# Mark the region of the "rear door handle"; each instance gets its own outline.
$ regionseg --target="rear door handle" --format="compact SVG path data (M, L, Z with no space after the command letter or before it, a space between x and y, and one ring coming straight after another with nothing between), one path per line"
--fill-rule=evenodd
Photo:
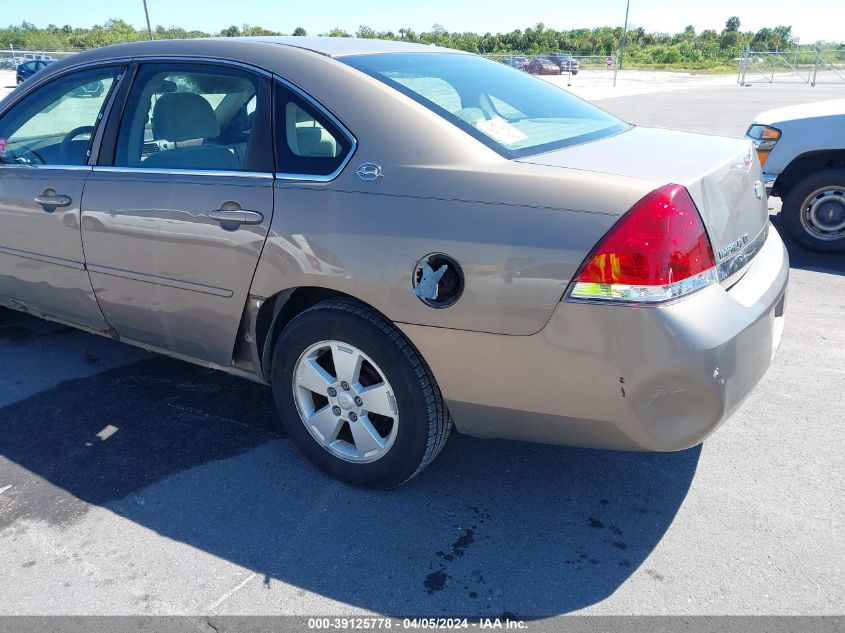
M51 195L47 194L43 194L35 197L34 202L43 207L53 209L59 207L66 207L70 205L72 201L69 196L55 194Z
M209 212L208 217L223 224L253 225L261 223L264 219L263 214L256 211L240 209L217 209Z

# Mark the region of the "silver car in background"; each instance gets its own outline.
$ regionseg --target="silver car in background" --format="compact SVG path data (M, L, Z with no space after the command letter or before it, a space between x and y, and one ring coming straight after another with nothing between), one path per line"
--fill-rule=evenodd
M615 449L671 451L697 445L732 413L768 369L781 337L789 264L782 241L770 228L760 166L750 141L634 127L545 82L492 61L446 49L372 39L268 38L141 42L89 51L52 65L0 104L0 304L271 385L285 430L309 457L331 475L361 486L394 486L417 474L440 452L453 426L466 434ZM81 86L103 85L100 94L76 99Z

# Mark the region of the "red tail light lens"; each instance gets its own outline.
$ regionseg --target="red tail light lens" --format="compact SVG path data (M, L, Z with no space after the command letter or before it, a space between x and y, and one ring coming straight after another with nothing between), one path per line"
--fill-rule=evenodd
M590 254L577 275L569 296L575 299L585 299L653 303L677 298L718 281L714 255L701 218L688 192L683 186L670 184L651 192L633 206L614 226Z

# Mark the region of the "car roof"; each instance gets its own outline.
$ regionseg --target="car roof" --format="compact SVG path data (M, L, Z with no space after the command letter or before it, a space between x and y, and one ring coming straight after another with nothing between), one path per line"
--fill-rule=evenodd
M455 49L391 40L310 36L253 36L251 37L231 37L157 40L147 40L114 45L91 50L78 54L87 58L105 59L116 57L154 55L164 49L169 53L194 54L199 47L206 51L213 49L221 54L235 58L243 54L249 55L250 49L261 48L271 44L290 49L300 49L331 57L385 53L422 53L443 52L461 54L469 54Z

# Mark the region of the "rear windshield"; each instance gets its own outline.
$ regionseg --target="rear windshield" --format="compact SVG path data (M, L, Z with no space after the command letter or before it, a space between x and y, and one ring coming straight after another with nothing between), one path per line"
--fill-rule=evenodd
M394 53L341 57L341 61L383 82L422 104L507 158L518 158L602 138L629 129L629 125L554 85L501 63L470 55L443 53Z

